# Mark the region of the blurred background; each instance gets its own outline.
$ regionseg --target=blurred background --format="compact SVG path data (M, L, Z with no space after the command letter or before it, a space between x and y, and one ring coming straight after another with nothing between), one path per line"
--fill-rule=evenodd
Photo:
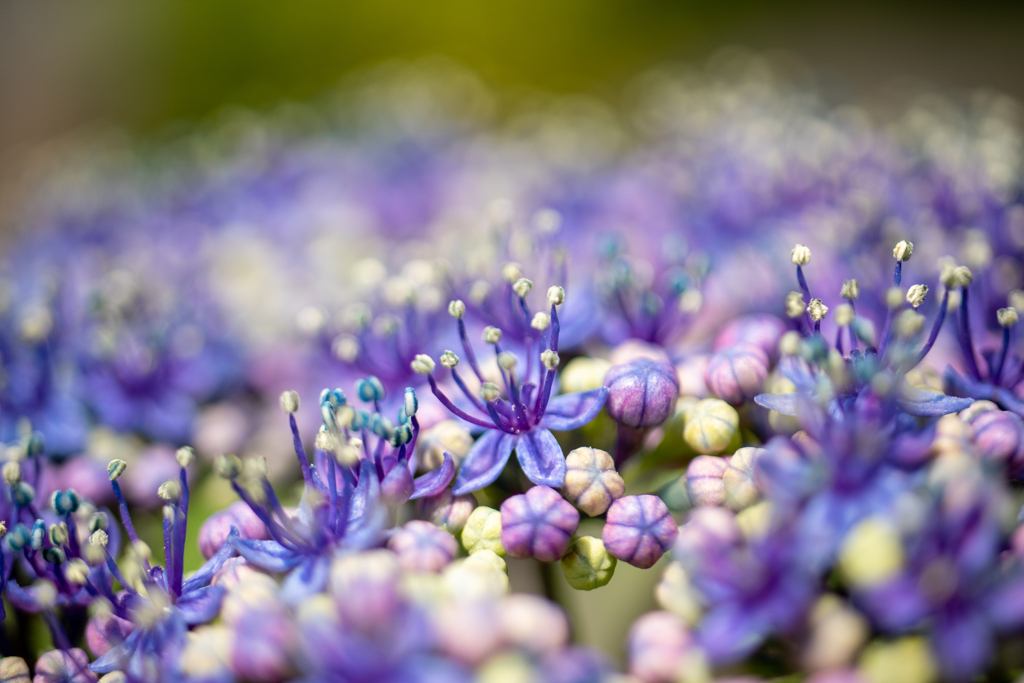
M113 128L144 138L208 118L228 106L266 107L284 100L308 100L327 90L351 73L391 60L436 55L447 57L478 73L487 84L513 97L525 93L588 93L615 102L632 76L653 65L668 62L701 64L724 46L736 45L782 55L810 69L836 97L883 101L895 91L921 86L963 90L992 89L1024 99L1024 2L899 2L823 3L794 0L767 3L743 0L725 2L648 0L498 0L494 2L387 0L336 3L330 0L302 0L286 3L234 0L137 3L119 0L25 2L2 0L0 14L0 207L14 204L40 150L58 140Z
M813 80L818 92L838 101L852 100L881 109L916 92L938 90L960 97L991 90L1024 101L1024 2L902 2L826 3L790 0L769 3L746 0L672 2L665 0L495 0L485 3L462 0L376 0L372 2L219 0L130 2L126 0L52 0L40 2L0 0L0 229L11 230L16 211L68 142L115 134L143 143L158 143L239 108L268 110L286 101L309 102L388 63L429 57L446 59L472 71L496 94L498 117L514 103L559 95L582 94L616 106L628 101L632 79L645 70L668 63L700 67L725 49L738 46L767 56L791 78ZM661 571L642 572L623 565L614 585L593 595L572 592L559 573L538 577L535 566L512 563L510 569L517 590L552 590L569 609L579 638L619 655L627 628L636 615L652 607L651 588ZM196 524L223 502L214 491Z

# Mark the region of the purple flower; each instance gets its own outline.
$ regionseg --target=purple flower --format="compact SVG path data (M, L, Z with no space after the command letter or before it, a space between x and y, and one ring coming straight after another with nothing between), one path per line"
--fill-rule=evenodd
M420 520L412 520L396 531L388 541L388 548L398 555L400 565L407 571L416 572L440 572L458 553L458 543L453 535L429 522Z
M616 500L608 510L606 522L602 532L603 543L611 555L634 566L645 569L653 566L672 545L678 534L678 527L664 502L655 495L631 495Z
M607 388L552 397L558 362L559 322L557 308L564 300L564 292L559 286L549 289L550 314L540 312L533 316L525 299L533 284L521 277L510 291L510 307L526 322L524 328L530 330L522 340L527 357L526 370L519 376L515 354L501 350L502 331L490 326L484 331L485 341L493 345L507 398L502 398L496 385L486 381L467 336L464 320L465 306L461 301L453 301L448 309L456 319L467 362L482 385L481 399L471 392L456 370L459 360L450 350L441 355L441 364L450 369L453 377L475 415L459 407L441 391L433 375L434 361L426 356L418 356L412 365L416 371L427 375L434 395L455 415L486 431L474 444L463 461L455 481L453 494L460 495L488 486L499 477L514 449L525 476L538 485L560 487L564 482L566 467L562 450L550 430L566 431L578 428L588 423L601 411L608 394Z
M501 543L510 556L522 558L533 557L544 562L553 562L561 558L564 554L572 537L579 525L580 517L576 509L553 489L545 486L533 486L526 493L509 497L501 504Z
M98 679L89 668L89 658L85 651L78 648L70 649L54 650L43 654L36 663L36 674L32 683L95 683Z
M645 359L638 359L626 364L612 367L606 374L604 383L608 390L607 408L610 415L617 421L633 428L658 426L671 416L679 393L679 387L675 369L672 365Z

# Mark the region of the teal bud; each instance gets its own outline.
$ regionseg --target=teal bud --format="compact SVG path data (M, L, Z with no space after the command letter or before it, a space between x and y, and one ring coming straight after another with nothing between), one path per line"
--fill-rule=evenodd
M78 508L80 501L78 495L72 488L66 491L56 490L51 496L50 504L52 509L59 515L66 515L75 512Z
M380 380L374 376L370 376L359 380L356 385L357 393L362 401L367 402L380 401L384 399L385 395L385 390Z
M333 432L337 431L336 415L334 406L332 406L329 402L321 403L321 413L323 424L327 430Z
M42 557L46 562L57 565L65 563L66 557L64 552L61 548L53 547L46 547L42 549Z
M29 544L31 540L31 532L25 525L18 523L3 537L3 542L7 545L8 549L15 553L19 552Z
M87 525L90 534L100 530L106 530L109 525L109 520L106 514L101 512L97 512L90 516Z
M40 550L43 546L44 541L46 537L46 528L44 520L37 519L34 524L30 537L31 547L35 550Z
M116 481L124 472L128 464L123 460L115 459L110 461L107 470L110 481Z
M369 417L365 411L356 411L352 419L351 426L353 430L359 431L366 427Z
M375 413L370 416L369 428L375 434L386 439L390 439L395 427L388 419L378 413Z
M418 408L418 399L415 390L411 387L406 387L404 397L404 409L406 418L411 418L416 415Z
M28 439L26 446L26 454L30 457L40 456L44 451L45 445L45 440L43 435L38 432L32 432Z
M11 496L15 504L21 508L30 504L34 501L36 492L32 486L26 482L21 481L11 487Z
M67 543L69 536L68 525L62 522L61 523L50 525L48 533L50 542L54 547L59 547Z

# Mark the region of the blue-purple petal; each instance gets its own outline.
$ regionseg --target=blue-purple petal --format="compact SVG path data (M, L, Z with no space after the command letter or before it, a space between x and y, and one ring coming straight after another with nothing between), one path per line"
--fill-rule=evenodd
M763 407L777 412L784 415L794 416L797 412L797 404L798 394L794 393L789 393L785 394L760 394L754 397L754 402Z
M453 495L460 495L480 489L495 481L504 468L516 444L517 436L496 430L489 430L475 442L464 460L456 478L453 490Z
M359 478L358 483L352 494L348 518L350 523L363 518L373 509L380 495L380 483L373 464L370 460L365 459L360 461Z
M215 618L218 612L225 593L223 586L215 585L201 588L185 593L178 599L176 606L181 612L183 618L188 625L203 624Z
M448 452L443 453L443 461L440 467L433 471L419 477L414 480L414 491L410 499L415 499L438 494L450 483L455 473L455 468L454 461Z
M521 434L516 444L516 451L518 460L525 475L535 484L559 488L564 484L566 469L565 457L561 448L554 436L549 430L541 428L535 428Z
M284 572L294 567L302 560L302 556L274 541L258 541L229 536L228 541L238 552L244 558L257 566L269 571Z
M604 406L608 396L609 390L606 386L593 390L562 395L551 398L540 423L543 428L560 431L567 431L579 428L587 424L595 418Z
M130 634L127 638L116 645L114 647L94 661L89 667L93 672L100 674L105 674L121 669L124 664L134 651L144 631L141 629L137 629Z
M234 556L237 551L232 544L225 542L219 550L194 574L187 580L183 582L182 591L186 593L208 585L228 560ZM232 525L227 540L239 537L238 529Z
M964 398L924 391L915 391L897 400L900 408L909 414L919 417L938 417L963 410L975 401L971 398Z
M307 559L293 569L285 578L280 593L281 600L289 605L296 606L309 597L323 591L326 585L329 574L329 557L320 556Z

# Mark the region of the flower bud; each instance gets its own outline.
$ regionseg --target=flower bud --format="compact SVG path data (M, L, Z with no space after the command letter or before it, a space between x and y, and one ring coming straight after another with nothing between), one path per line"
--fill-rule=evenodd
M811 253L809 248L801 244L797 244L791 251L791 259L793 264L800 266L807 265L811 258Z
M485 343L493 344L497 344L500 340L502 336L502 331L498 328L491 326L484 327L483 336Z
M1018 320L1018 315L1016 310L1010 306L1006 308L1002 308L997 311L997 319L1000 326L1004 328L1010 328L1017 324Z
M565 292L563 288L559 286L551 286L547 292L547 298L549 305L555 305L553 306L561 305L565 299Z
M612 578L617 562L616 558L609 553L600 539L588 535L574 539L561 560L561 565L565 578L572 587L578 590L591 590L606 585Z
M485 382L481 384L480 393L481 397L485 402L489 403L499 398L500 396L500 390L498 386L489 382Z
M990 410L972 414L968 421L974 432L973 440L978 455L984 459L999 463L1015 472L1024 462L1024 419L1012 412L999 410Z
M228 536L232 526L236 528L243 539L256 540L265 540L269 538L269 533L264 524L246 503L242 501L237 501L226 508L213 514L205 520L200 528L198 539L199 548L204 558L209 559L222 547Z
M520 279L522 274L520 265L513 262L509 262L504 265L502 269L502 277L511 284Z
M582 356L573 359L566 364L559 377L562 391L566 393L572 393L593 390L602 387L608 370L613 366L607 361L600 358L591 358Z
M280 400L279 400L281 408L286 414L293 414L299 409L300 401L298 393L294 391L284 391L280 396Z
M650 495L626 496L615 501L608 510L606 522L602 532L603 543L611 555L632 565L644 569L649 568L670 548L678 535L678 528L664 502L656 496Z
M498 604L498 618L506 642L531 654L540 655L559 652L568 644L570 630L568 620L563 610L556 604L540 596L523 593L516 593L506 597ZM499 676L497 680L506 680Z
M849 304L841 304L836 308L835 318L836 324L842 327L850 324L854 319L856 317L854 308Z
M785 303L786 311L786 315L791 318L799 318L803 316L806 310L806 305L801 292L792 291L786 295Z
M517 296L521 298L525 298L528 295L532 288L532 281L525 278L519 278L513 283L512 287Z
M456 367L460 361L458 357L454 352L447 350L440 355L440 362L443 367L451 369Z
M765 381L768 375L769 359L766 353L760 348L751 344L741 344L719 351L710 357L705 374L705 384L713 395L731 404L738 405L762 392Z
M533 317L531 321L531 328L541 331L545 330L551 325L551 319L549 314L539 310Z
M423 354L417 354L410 365L414 372L421 375L428 375L432 373L435 367L435 363L429 355Z
M841 289L841 297L851 301L858 299L859 295L859 285L857 279L845 280Z
M587 447L573 449L566 457L566 476L561 490L564 497L589 516L596 516L604 513L612 503L623 495L625 488L624 482L616 470L611 456L605 451Z
M807 309L812 321L819 322L824 319L829 309L826 305L824 305L821 299L813 298L808 305Z
M708 454L720 453L729 445L738 431L739 417L735 409L727 403L719 399L703 399L686 411L683 434L685 440L697 453Z
M463 301L459 300L454 300L449 303L448 310L449 313L453 318L460 319L465 315L466 307Z
M973 280L973 275L970 269L965 266L957 266L953 272L953 278L956 285L965 288L971 284Z
M517 363L517 356L513 353L508 351L504 351L497 355L497 362L500 367L506 371L512 371L515 367Z
M777 360L780 340L787 330L785 323L776 316L765 314L757 314L736 318L725 325L715 338L713 345L713 351L723 351L742 344L751 344L759 349L767 355L769 359Z
M921 284L917 284L911 286L908 290L906 296L906 301L915 309L920 307L924 302L929 289L926 285Z
M400 565L404 570L412 572L440 572L458 553L459 549L457 541L449 532L439 528L430 522L419 520L411 520L393 534L387 544L388 548L398 555Z
M234 454L222 454L215 457L213 468L215 473L219 476L226 479L234 479L242 472L242 464L240 459Z
M895 247L893 251L893 257L900 261L907 261L910 259L913 252L913 243L902 239Z
M481 550L490 550L502 557L507 554L502 544L502 517L500 511L484 506L478 506L470 515L461 534L462 545L470 555Z
M0 659L0 682L5 683L32 683L29 668L23 658L11 656Z
M386 394L385 389L380 379L375 376L368 376L357 381L356 386L356 391L360 399L364 402L380 401L384 400Z
M90 546L97 548L104 548L107 546L109 539L107 534L103 529L99 529L90 534L89 541Z
M939 679L939 671L932 648L924 636L906 636L893 641L877 641L868 646L860 657L858 671L858 681L867 681L871 683L931 683Z
M553 489L546 486L533 486L524 494L512 496L501 504L501 544L510 556L521 558L534 557L543 562L557 561L565 552L572 537L579 525L580 517L576 509Z
M158 491L158 496L163 500L168 502L180 500L182 491L180 483L176 480L168 480L159 486Z
M96 681L96 677L88 668L90 662L87 653L79 647L65 650L54 650L43 654L37 661L33 683L89 683Z
M847 581L855 587L866 588L877 586L896 576L903 566L903 550L898 530L886 519L879 517L871 517L862 521L852 528L844 540L839 555L839 566Z
M693 459L689 464L686 471L686 487L691 503L696 506L715 506L722 505L725 501L725 488L722 478L727 466L727 462L725 458L714 456L701 455Z
M666 683L683 680L680 675L687 656L694 646L692 636L680 618L673 614L663 611L645 613L633 625L630 630L627 643L630 674L643 683Z
M196 457L195 450L189 446L180 447L176 452L175 457L180 467L185 468L191 466L194 462Z
M13 460L5 463L2 468L2 476L5 484L9 486L13 486L21 481L21 467L20 462Z
M757 461L766 451L761 448L745 447L737 450L729 460L728 465L722 476L722 480L725 488L725 506L731 510L738 511L753 505L759 499L760 494L755 482L755 469Z
M833 594L824 594L817 602L811 611L809 619L811 632L803 657L804 665L811 670L832 670L848 665L870 635L870 628L865 618L854 609L844 604L841 598Z
M701 597L692 584L686 571L681 562L675 561L669 563L655 589L655 598L659 606L681 618L686 624L693 624L697 622L702 612L701 604Z
M674 368L669 364L640 358L623 365L613 366L606 374L604 384L609 390L606 407L612 418L621 423L634 428L658 426L672 415L679 392L678 380Z
M471 494L465 494L458 496L453 496L450 489L446 489L439 494L417 500L417 509L419 514L435 525L447 531L455 536L459 537L477 504L475 497Z

